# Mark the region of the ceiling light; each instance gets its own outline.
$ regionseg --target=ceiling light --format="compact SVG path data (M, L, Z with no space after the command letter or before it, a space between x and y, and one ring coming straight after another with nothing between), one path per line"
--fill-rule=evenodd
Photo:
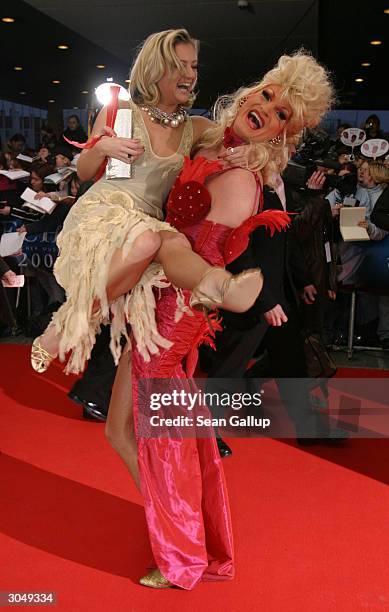
M15 19L11 17L2 17L1 20L5 23L14 23L15 21Z
M389 8L387 10L386 8L383 12L386 14L389 14Z
M370 44L374 46L378 46L382 44L382 41L380 40L374 40L370 41Z
M65 50L69 49L69 46L65 44L59 44L58 47L58 49Z
M53 103L56 101L53 99L49 99L48 101L49 103Z
M364 81L364 79L362 78L357 78L356 77L355 82L360 83Z
M19 94L22 95L26 95L26 91L20 91Z
M15 66L14 69L16 71L22 71L23 69L23 67L19 66Z
M83 94L88 94L89 93L88 90L84 90L80 92Z
M98 64L97 66L96 64L96 68L100 69L104 69L106 66L102 64Z
M53 80L52 83L55 84L60 84L60 81L58 80Z
M360 66L365 67L369 67L371 66L370 62L364 62L360 64L362 65Z

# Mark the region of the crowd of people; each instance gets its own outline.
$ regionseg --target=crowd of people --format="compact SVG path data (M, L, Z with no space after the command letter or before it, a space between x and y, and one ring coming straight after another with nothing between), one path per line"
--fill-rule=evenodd
M0 173L2 227L25 235L22 252L0 261L1 277L10 283L24 268L35 286L32 310L37 317L30 362L36 371L43 374L58 355L62 362L68 356L67 372L78 372L88 366L69 394L89 418L106 421L106 436L126 464L145 500L145 510L156 568L139 581L152 588L180 587L191 590L199 580L232 580L234 563L228 499L220 458L232 453L215 426L202 438L194 435L177 439L141 435L142 411L139 380L172 379L183 391L190 391L199 348L209 391L233 395L236 381L245 381L245 389L254 390L259 378L276 377L280 397L300 444L342 444L348 435L313 409L308 377L330 377L336 369L324 345L341 342L347 305L341 287L353 285L369 290L371 259L387 256L389 167L385 158L372 161L341 143L342 125L335 139L315 128L329 109L334 92L327 71L304 51L285 57L255 85L241 89L218 105L214 123L203 117L188 117L186 110L193 104L197 72L198 43L184 30L171 30L155 34L145 41L131 71L131 100L98 115L90 140L95 143L75 160L76 151L46 126L39 151L28 150L19 135L14 135L0 160L3 170L25 170L25 178ZM389 303L383 278L377 278L375 295L368 294L361 307L360 321L371 330L375 324L383 349L389 350ZM362 207L365 212L359 226L367 231L364 243L343 240L340 221L343 206ZM93 182L108 157L133 164L133 176L113 183L105 177ZM122 108L133 111L134 138L117 137L109 120ZM87 140L75 118L71 116L65 138L78 142ZM369 138L382 137L377 116L368 117L365 126ZM52 235L50 266L45 257L33 258ZM49 213L36 210L37 204L47 198L54 204ZM26 186L25 180L36 194L32 203L21 198ZM4 325L3 333L15 333L15 320ZM199 405L198 409L208 415L207 406Z

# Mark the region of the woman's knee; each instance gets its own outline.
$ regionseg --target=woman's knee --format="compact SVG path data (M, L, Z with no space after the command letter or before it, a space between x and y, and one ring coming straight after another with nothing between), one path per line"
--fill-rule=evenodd
M180 249L184 248L191 249L191 245L189 241L184 234L179 233L175 232L163 232L162 239L162 247L166 249L166 248L171 249Z
M135 239L131 249L131 254L137 258L135 259L146 259L154 256L158 251L161 245L161 239L158 233L154 232L148 229Z

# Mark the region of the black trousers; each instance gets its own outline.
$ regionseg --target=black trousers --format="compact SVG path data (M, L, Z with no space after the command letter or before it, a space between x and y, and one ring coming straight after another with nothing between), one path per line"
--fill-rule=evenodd
M208 373L207 390L215 392L232 392L238 389L252 393L259 388L258 381L255 377L255 366L247 371L247 365L259 349L267 349L271 374L276 380L281 400L289 416L293 423L298 437L313 437L325 435L324 424L312 410L309 393L310 388L306 368L302 334L297 310L293 308L287 308L288 322L279 327L273 327L264 322L244 331L236 329L230 326L218 335L216 343L217 349ZM212 383L212 379L226 379L217 381L216 386ZM246 379L241 383L237 379Z
M81 379L77 380L71 390L82 399L97 404L103 409L108 410L113 385L117 368L115 364L109 347L110 341L110 326L103 326L101 333L97 336L96 343L92 351L91 357Z

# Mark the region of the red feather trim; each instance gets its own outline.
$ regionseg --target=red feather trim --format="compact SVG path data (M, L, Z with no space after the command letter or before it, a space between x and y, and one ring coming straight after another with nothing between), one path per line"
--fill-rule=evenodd
M241 226L233 230L226 241L224 254L226 263L231 263L248 248L250 234L259 227L264 226L269 231L272 238L277 230L277 232L284 230L290 225L291 221L289 214L283 211L273 210L266 210L244 221Z

